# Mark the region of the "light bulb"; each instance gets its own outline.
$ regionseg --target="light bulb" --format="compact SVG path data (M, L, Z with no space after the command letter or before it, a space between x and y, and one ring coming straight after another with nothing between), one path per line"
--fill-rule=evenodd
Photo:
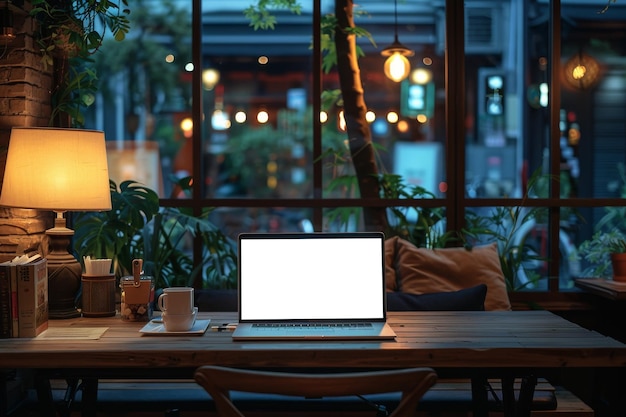
M399 52L394 52L386 59L384 67L384 72L387 77L393 81L397 82L401 81L407 77L410 71L410 64L407 58Z
M202 73L202 79L203 87L207 90L212 90L216 86L219 81L220 77L220 73L216 69L211 68L205 69Z
M585 66L580 64L574 68L572 72L572 76L575 80L579 80L583 78L585 76L586 72L587 71Z
M423 85L428 84L432 79L432 73L430 70L423 68L416 68L411 74L411 81L416 84Z

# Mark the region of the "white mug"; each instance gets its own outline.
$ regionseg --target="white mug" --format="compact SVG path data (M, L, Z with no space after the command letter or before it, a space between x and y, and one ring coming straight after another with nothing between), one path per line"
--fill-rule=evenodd
M163 293L159 297L157 303L159 308L162 312L174 315L184 315L193 313L194 307L194 288L190 287L171 287L163 289Z
M188 331L192 329L196 319L198 308L194 307L191 313L176 315L165 311L162 315L163 326L167 332L184 332Z

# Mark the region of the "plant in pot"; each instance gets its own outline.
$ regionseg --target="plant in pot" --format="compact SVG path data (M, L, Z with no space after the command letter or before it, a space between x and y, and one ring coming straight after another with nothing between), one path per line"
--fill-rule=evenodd
M626 237L620 230L614 229L607 232L600 230L594 233L591 239L585 241L579 246L577 256L584 261L589 265L580 274L587 277L612 278L617 281L626 281Z
M622 238L617 238L611 242L608 248L610 255L611 263L613 271L613 280L621 282L626 282L626 239Z
M583 242L578 249L579 258L587 262L589 266L582 272L582 276L612 278L617 281L626 281L626 268L622 270L626 257L626 206L617 206L605 207L604 214L597 222L595 226L595 232L589 240ZM618 162L617 167L618 179L611 182L611 188L622 198L626 198L626 165Z

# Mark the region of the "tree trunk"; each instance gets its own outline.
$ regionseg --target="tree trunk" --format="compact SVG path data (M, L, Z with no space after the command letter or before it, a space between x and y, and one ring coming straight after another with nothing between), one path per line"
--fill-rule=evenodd
M345 28L354 27L352 0L335 0L335 14L338 26L335 32L335 42L337 57L337 65L341 92L344 104L344 114L351 155L357 178L361 198L370 199L380 199L380 189L374 149L372 145L371 132L366 119L367 107L364 98L357 57L355 36L346 32ZM385 209L381 207L363 207L363 218L366 230L374 230L385 231L388 226Z

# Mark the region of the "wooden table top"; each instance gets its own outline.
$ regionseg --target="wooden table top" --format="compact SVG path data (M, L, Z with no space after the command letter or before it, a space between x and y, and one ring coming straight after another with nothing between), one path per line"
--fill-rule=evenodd
M395 341L377 342L373 341L239 342L232 341L230 332L208 331L200 336L158 336L140 335L139 330L144 323L124 323L119 317L103 318L84 318L50 321L50 327L109 327L99 340L0 339L0 368L78 369L111 368L141 369L154 368L180 368L191 369L204 364L256 367L393 367L426 366L437 368L499 368L626 367L626 345L593 331L587 330L547 311L504 311L500 312L423 312L389 313L388 321L398 335ZM235 313L201 313L200 317L210 317L213 325L235 321Z
M583 290L596 295L613 300L626 300L626 282L618 282L611 280L600 278L580 278L575 280L575 285Z

